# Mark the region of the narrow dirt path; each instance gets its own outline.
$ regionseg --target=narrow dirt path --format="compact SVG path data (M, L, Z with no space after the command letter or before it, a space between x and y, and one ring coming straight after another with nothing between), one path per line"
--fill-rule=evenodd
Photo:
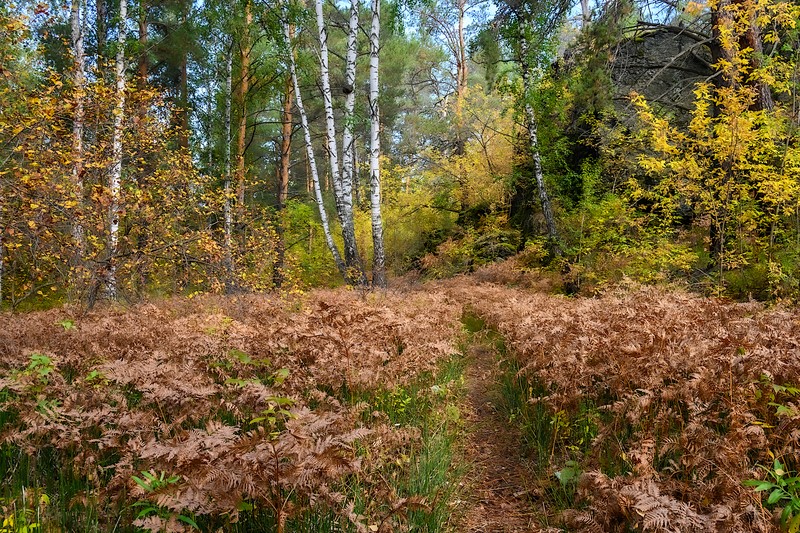
M464 455L471 469L464 481L468 495L464 505L468 505L463 530L475 533L503 533L540 531L533 514L533 487L527 486L526 481L536 479L529 472L522 455L521 438L517 429L499 409L500 393L497 389L500 375L495 347L484 335L479 333L474 336L467 354L469 358L465 376L467 392L464 416L467 422L467 432Z

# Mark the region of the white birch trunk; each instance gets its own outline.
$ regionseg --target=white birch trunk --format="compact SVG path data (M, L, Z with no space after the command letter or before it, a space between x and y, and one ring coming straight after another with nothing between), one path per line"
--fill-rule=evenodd
M224 206L224 239L226 276L225 283L228 292L232 287L233 262L232 255L232 231L233 221L231 200L231 128L232 94L232 63L233 43L231 42L228 49L226 57L225 102L224 131L224 140L225 144L224 151Z
M353 181L353 185L354 201L356 206L360 206L362 200L361 196L360 175L360 163L358 149L355 138L354 138L351 144L352 148L353 171L352 175Z
M338 149L336 144L335 123L332 102L332 95L329 77L329 59L327 39L327 31L324 20L323 0L315 0L316 16L320 46L320 62L322 91L326 120L327 149L330 161L330 167L337 208L341 218L341 179L339 169Z
M378 103L379 95L379 45L380 23L380 0L372 0L372 21L370 33L369 103L371 124L370 133L370 196L373 245L373 286L386 287L385 266L385 258L381 212L380 163L380 120Z
M582 27L586 26L591 22L591 18L592 12L589 5L589 0L580 0L581 9L582 13Z
M528 131L531 154L534 165L534 173L543 214L547 228L548 236L553 253L557 256L561 256L561 250L558 243L558 234L552 209L543 174L540 149L538 141L537 122L535 112L529 100L532 90L532 83L530 78L528 54L529 50L528 37L523 31L520 41L522 79L523 85L524 111L528 126Z
M352 204L352 186L349 195L345 193L342 177L336 140L335 120L333 109L329 70L329 57L327 39L327 29L324 21L323 0L315 0L316 14L320 45L321 82L326 121L327 150L330 162L330 173L334 194L337 213L342 226L342 234L344 245L344 257L348 272L346 279L348 283L364 283L365 279L362 270L356 244ZM355 42L357 31L358 17L356 0L355 7L351 9L350 30L348 38L348 52L347 77L351 68L350 61L351 47L353 56L352 63L352 80L354 84L355 72ZM356 29L353 28L353 18L352 9L355 9L355 21ZM352 90L349 96L355 97Z
M109 253L106 289L109 298L116 299L118 295L118 291L116 275L116 257L119 240L119 216L123 149L122 142L124 113L125 115L125 91L126 87L125 74L125 52L127 5L127 0L120 0L119 16L120 18L118 34L118 48L116 56L116 104L113 113L112 152L112 164L109 182L110 197L109 218Z
M84 120L84 87L85 83L83 25L81 19L81 0L72 0L71 7L71 29L73 60L73 87L75 102L75 110L73 120L73 166L72 171L73 193L75 197L76 208L73 212L72 234L76 249L72 258L72 268L77 269L82 264L85 250L85 241L83 225L81 218L83 203L83 142Z
M344 122L342 141L343 164L342 175L342 202L344 223L348 227L343 231L349 235L345 240L345 257L349 268L353 270L352 274L354 281L361 285L366 284L366 278L361 260L356 247L354 221L353 196L353 183L355 158L354 151L354 123L355 89L357 50L357 37L359 26L359 0L351 0L351 7L347 47L345 81L345 86L344 90L346 94ZM352 250L348 250L348 239L352 244Z
M332 236L320 186L319 178L307 116L303 103L297 78L293 49L291 43L291 33L287 22L284 26L284 35L289 56L290 71L294 88L296 104L299 112L306 145L306 153L311 174L316 201L327 246L331 252L335 263L342 276L347 280L347 269Z

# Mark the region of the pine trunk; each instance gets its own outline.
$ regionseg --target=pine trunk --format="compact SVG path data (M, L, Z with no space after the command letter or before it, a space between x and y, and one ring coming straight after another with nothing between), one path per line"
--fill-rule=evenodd
M237 169L236 173L237 187L237 210L239 214L239 222L241 225L244 214L245 194L245 159L247 124L247 97L249 90L250 39L249 34L249 28L252 23L252 10L249 0L245 3L245 26L243 30L243 36L240 43L241 61L240 81L238 89L237 102L240 111L238 128L237 149Z
M112 164L109 181L110 200L109 215L109 242L106 290L109 298L114 299L118 298L118 292L116 272L116 258L119 241L119 217L123 149L122 142L125 107L125 92L126 88L125 73L125 52L127 5L127 0L120 0L118 40L118 46L115 65L116 69L116 103L113 115L112 150Z
M589 4L589 0L582 0L580 1L582 16L582 26L585 27L590 23L591 19L591 10Z
M294 54L291 45L292 36L290 28L287 23L284 27L284 34L287 46L287 52L289 56L289 63L297 108L300 115L305 140L307 160L312 180L315 197L327 246L331 252L337 268L342 276L347 280L347 268L335 243L332 236L320 186L320 183L307 116L304 108L297 78Z
M463 155L465 151L465 140L463 118L463 105L466 92L468 71L464 28L465 22L466 0L458 0L458 47L456 51L456 122L456 151L457 155Z
M72 0L71 9L71 26L73 57L73 89L75 97L75 110L73 120L73 136L72 155L73 159L72 178L73 194L75 198L75 207L72 217L72 236L75 243L75 250L72 258L73 280L73 286L80 279L77 270L82 268L85 251L85 237L82 219L84 187L83 172L84 92L85 79L84 64L84 39L83 24L81 20L81 0Z
M369 79L370 83L369 102L371 126L370 131L370 195L373 248L373 286L380 287L386 287L385 264L385 258L381 212L380 151L380 119L378 102L379 98L379 47L380 25L380 0L372 0L372 21L370 33L370 44Z
M149 74L148 30L147 9L147 0L140 0L139 8L138 29L139 53L137 79L137 87L141 90L145 88Z
M360 164L357 146L354 138L351 144L352 146L353 174L353 189L355 206L360 206L362 202L360 176Z
M225 102L224 129L224 202L223 206L224 214L224 226L225 278L226 291L231 292L233 285L232 232L233 228L231 185L231 133L232 67L232 43L228 49L226 59Z
M95 22L97 38L97 49L98 63L101 63L100 59L104 57L106 47L107 35L107 9L106 0L96 0L95 7L96 9Z
M4 209L5 201L2 190L0 190L0 310L2 309L3 295L3 280L5 268L5 245L3 236L5 232L5 228Z
M278 239L276 253L276 259L273 271L273 282L276 287L281 287L284 280L283 272L285 260L285 246L286 204L288 200L288 192L291 152L292 129L293 125L292 102L294 98L292 78L288 75L285 83L282 113L282 130L281 149L279 165L277 198L278 202Z
M179 146L187 151L189 147L189 113L188 90L188 51L182 51L180 66L180 107L179 112L180 116L179 125Z

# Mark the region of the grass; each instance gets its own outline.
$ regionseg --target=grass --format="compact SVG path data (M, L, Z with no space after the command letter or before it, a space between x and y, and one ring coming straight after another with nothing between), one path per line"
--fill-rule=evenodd
M50 447L40 449L35 456L31 456L12 446L6 445L0 449L0 473L4 485L0 492L3 520L22 509L32 509L37 518L34 522L28 522L28 527L33 523L40 524L39 529L45 531L93 532L106 531L125 511L108 504L101 507L96 504L85 504L84 499L92 491L93 485L89 480L76 475L70 466L71 462ZM22 533L26 524L17 523L16 528L4 533ZM115 528L116 531L127 531L123 528ZM101 513L106 520L100 520Z
M499 407L510 422L520 429L523 453L531 457L536 477L535 484L541 489L546 499L542 507L548 510L546 516L541 516L542 525L550 526L553 517L561 511L574 507L577 483L581 473L588 468L590 463L600 462L602 471L612 477L630 471L629 465L620 459L618 451L606 448L594 449L592 443L607 415L588 399L579 403L574 409L555 411L542 401L550 392L535 377L525 373L520 362L516 361L508 351L502 334L488 325L484 319L473 310L467 308L461 320L470 336L492 344L500 359L501 374L497 385L500 398Z
M389 390L383 389L373 393L348 391L343 399L352 403L367 402L373 410L384 414L392 425L410 428L418 428L421 438L418 446L411 446L398 459L396 463L382 473L398 496L412 501L421 496L424 500L424 505L413 504L394 512L390 509L384 509L384 516L395 515L403 521L410 530L431 532L444 531L453 520L451 509L448 504L453 498L464 469L455 463L455 445L462 427L459 405L464 394L464 358L460 355L456 355L444 362L436 373L424 373L410 385ZM357 484L347 491L355 497L370 492ZM356 506L356 511L363 510L364 502L360 502L362 507Z

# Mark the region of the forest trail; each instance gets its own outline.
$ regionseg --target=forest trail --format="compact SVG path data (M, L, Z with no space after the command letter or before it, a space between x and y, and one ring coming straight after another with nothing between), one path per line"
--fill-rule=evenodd
M534 478L530 474L522 456L521 437L516 427L510 424L499 408L500 394L498 390L500 373L497 362L497 350L482 331L475 335L467 351L469 361L465 374L467 394L464 409L467 431L464 455L470 469L464 481L467 491L464 530L473 533L509 533L539 531L530 501L531 487L525 482Z

